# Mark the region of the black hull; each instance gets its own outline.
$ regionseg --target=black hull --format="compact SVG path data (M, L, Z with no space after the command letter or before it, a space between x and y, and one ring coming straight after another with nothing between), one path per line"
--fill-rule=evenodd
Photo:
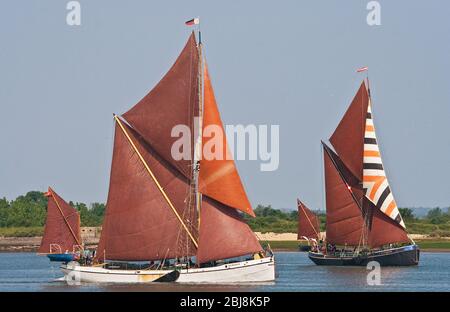
M374 261L378 262L382 266L409 266L418 265L420 255L420 251L417 245L412 245L404 247L374 252L370 252L366 255L354 256L326 255L314 252L309 252L309 258L317 265L342 266L366 266L369 262Z

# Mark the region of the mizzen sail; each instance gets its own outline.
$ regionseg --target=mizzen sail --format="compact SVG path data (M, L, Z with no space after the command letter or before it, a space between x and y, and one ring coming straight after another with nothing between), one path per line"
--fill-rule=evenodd
M360 87L352 102L338 126L333 134L330 138L330 141L340 158L352 173L362 182L363 170L362 156L363 154L366 115L369 99L369 95L365 84L363 81Z
M72 252L76 246L81 247L80 216L76 209L71 206L66 202L54 191L49 187L48 191L46 195L48 198L47 211L47 215L44 233L38 252L41 253L47 253L58 252L56 253Z

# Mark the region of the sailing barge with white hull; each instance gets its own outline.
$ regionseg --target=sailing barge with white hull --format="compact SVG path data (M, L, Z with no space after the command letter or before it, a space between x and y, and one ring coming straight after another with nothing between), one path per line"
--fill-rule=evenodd
M409 266L418 264L420 251L417 245L408 237L405 226L389 185L383 165L374 127L368 78L361 85L349 108L330 139L331 147L323 142L326 198L326 240L323 246L309 252L309 257L316 265L349 265L353 266L366 265L371 261L376 261L382 266Z
M201 157L205 145L214 143L211 134L203 130L212 126L222 132L221 140L225 153L229 153L225 134L207 68L202 55L202 44L197 42L193 32L176 62L158 84L138 103L122 116L114 115L115 125L114 146L109 191L101 236L95 259L97 264L90 266L80 266L75 263L63 264L62 269L68 279L77 279L82 282L137 283L167 281L190 283L234 283L271 281L275 279L275 261L272 253L263 249L255 235L242 218L242 213L255 216L233 160L228 157L214 158ZM193 147L183 151L177 144L180 125L190 133L189 142ZM138 262L149 264L143 269L128 269L125 263ZM172 156L174 148L189 156L176 159Z

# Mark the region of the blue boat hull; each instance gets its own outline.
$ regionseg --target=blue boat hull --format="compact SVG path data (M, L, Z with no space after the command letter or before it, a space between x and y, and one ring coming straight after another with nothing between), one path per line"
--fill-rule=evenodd
M47 254L47 257L53 262L66 262L66 263L74 260L75 259L75 255L71 253L65 253L61 254Z

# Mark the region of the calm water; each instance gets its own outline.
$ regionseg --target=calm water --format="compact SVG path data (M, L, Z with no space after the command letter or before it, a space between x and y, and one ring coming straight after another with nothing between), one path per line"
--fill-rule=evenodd
M368 271L363 267L319 267L311 263L306 253L292 252L278 252L276 256L278 276L276 282L268 284L239 286L223 286L205 285L199 286L170 284L128 285L95 285L89 284L78 286L69 286L54 280L62 276L58 264L50 263L46 257L38 256L33 253L0 253L0 291L450 291L450 253L422 253L420 265L416 267L396 268L382 268L381 280L382 286L368 286L366 280Z

